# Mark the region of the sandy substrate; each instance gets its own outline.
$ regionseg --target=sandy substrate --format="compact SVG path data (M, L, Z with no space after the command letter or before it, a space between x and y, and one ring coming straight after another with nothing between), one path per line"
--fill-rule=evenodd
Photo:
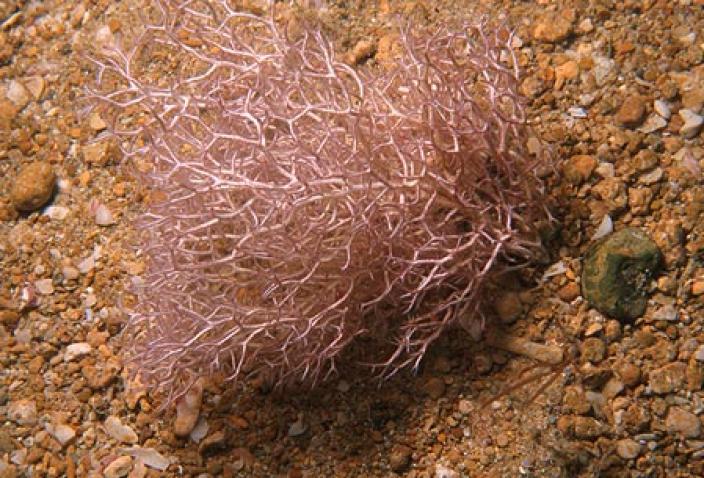
M94 44L130 33L140 21L132 12L144 6L137 0L51 1L0 3L0 477L117 476L457 477L704 476L704 316L704 241L702 169L704 161L701 127L704 97L704 4L701 0L551 1L309 1L296 8L319 17L340 53L354 63L384 63L399 15L430 26L483 12L515 26L531 125L554 150L559 170L546 179L562 229L550 246L548 263L526 272L495 304L496 320L511 337L474 343L462 330L447 334L430 350L418 375L400 374L379 388L356 370L347 370L315 391L272 393L251 382L234 391L206 383L201 404L188 411L200 417L184 438L172 411L157 415L157 400L127 380L119 334L125 319L118 306L125 285L147 266L129 245L132 220L142 208L145 192L121 169L119 153L109 141L90 143L105 126L98 117L82 117L78 100L93 71L83 56ZM580 289L581 262L596 232L604 232L606 214L616 230L635 226L648 234L664 253L665 267L646 287L649 299L645 314L634 321L617 321L588 306ZM527 342L544 345L565 359L541 368ZM54 174L57 187L47 206L35 212L17 212L45 202ZM243 0L243 8L257 11L257 1ZM9 191L23 180L22 197ZM30 163L36 170L21 174Z

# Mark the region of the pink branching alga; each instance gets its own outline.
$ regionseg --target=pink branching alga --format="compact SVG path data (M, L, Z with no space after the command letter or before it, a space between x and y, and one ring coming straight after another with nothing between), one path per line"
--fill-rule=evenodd
M151 197L136 225L147 264L126 329L130 357L144 382L165 392L169 402L200 378L217 375L235 382L251 374L262 375L273 384L316 383L334 373L341 353L355 339L366 335L392 345L371 364L377 375L387 378L404 367L417 367L431 343L455 323L476 331L484 325L482 307L488 282L497 274L527 264L540 246L536 224L547 218L542 182L536 174L547 158L528 154L524 100L518 93L520 75L509 29L486 22L466 23L455 29L400 28L400 54L387 69L372 65L353 68L341 60L323 34L313 27L285 28L268 18L235 11L226 0L206 2L155 0L157 14L129 49L113 47L94 59L99 74L89 96L122 148L128 164L142 164L134 170ZM163 76L164 64L174 64L169 76Z

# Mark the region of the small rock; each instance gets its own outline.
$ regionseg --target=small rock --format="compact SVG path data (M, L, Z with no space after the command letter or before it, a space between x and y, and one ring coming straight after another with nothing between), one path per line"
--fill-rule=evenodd
M688 109L684 108L679 110L679 114L684 123L680 129L680 134L688 139L694 138L699 132L704 122L704 117Z
M376 45L372 42L366 40L362 40L357 42L353 48L349 53L347 58L347 62L351 65L355 65L360 64L375 55L376 49Z
M633 387L639 384L641 379L641 372L639 367L634 364L630 362L624 362L617 367L616 371L618 375L626 386Z
M619 395L623 391L624 387L624 383L620 380L614 377L612 377L605 385L602 390L602 393L606 399L612 399Z
M68 281L77 280L80 275L80 272L75 267L71 266L66 266L62 267L62 274L64 282Z
M55 174L50 164L46 162L34 162L23 168L19 173L10 191L10 198L14 206L18 211L27 212L31 212L38 209L46 204L52 196L54 190L56 178Z
M454 470L451 469L443 465L437 464L435 470L435 478L459 478L460 474Z
M170 464L170 460L162 455L153 448L130 447L122 450L122 452L140 460L148 467L161 471L166 470Z
M651 277L658 272L663 260L662 254L655 243L644 233L637 229L627 228L612 234L594 244L587 253L584 262L582 277L582 293L586 300L594 307L602 313L621 320L631 320L643 316L647 303L646 288Z
M618 123L625 127L634 128L639 126L643 122L646 111L645 101L641 96L635 95L625 99L618 111L615 118Z
M63 446L69 443L75 438L76 434L75 430L70 426L66 424L60 423L46 423L45 426L46 431L51 435Z
M37 292L42 295L51 295L54 291L53 282L51 278L47 278L43 279L40 279L34 282L34 286Z
M640 454L642 446L637 442L631 439L622 439L616 442L616 452L622 459L627 460L634 459Z
M656 310L653 315L653 319L657 320L670 321L678 321L678 312L676 307L672 304L668 304L661 307Z
M227 437L224 431L220 430L210 435L203 440L200 444L198 448L199 454L203 456L211 454L223 449L227 446Z
M494 303L494 308L501 321L506 324L512 323L522 316L524 309L518 293L510 291L500 295Z
M577 155L570 158L570 159L566 164L563 171L567 180L576 185L579 185L588 180L595 169L597 165L597 160L589 155Z
M704 104L704 88L700 87L682 92L682 106L696 113L700 113Z
M45 87L45 83L44 79L40 76L35 76L24 79L24 85L29 92L32 96L34 100L40 100L44 92Z
M49 217L53 220L62 221L67 217L71 210L62 206L57 206L53 205L49 206L45 209L43 214L47 215Z
M127 456L121 456L112 461L103 471L105 478L121 478L127 476L132 468L133 461L131 457Z
M34 401L24 399L20 399L9 403L7 410L7 418L11 421L13 421L19 425L28 426L32 426L36 424L37 420L37 409Z
M604 162L600 162L598 166L596 167L595 171L600 177L605 178L613 178L615 175L615 168L612 163Z
M124 425L118 417L114 416L110 416L105 420L104 425L105 431L113 438L123 443L134 444L138 442L138 436L131 427Z
M293 437L301 436L307 431L307 427L304 421L304 419L302 414L298 416L297 420L290 425L288 431L288 436Z
M654 103L654 109L657 114L661 117L666 120L670 119L671 115L671 110L669 105L666 101L660 100L656 100Z
M672 433L678 433L682 435L686 438L698 438L701 432L701 423L698 417L692 413L677 406L669 408L665 421L665 425L668 431Z
M428 379L424 386L424 390L428 395L431 399L436 400L440 398L444 395L446 386L444 380L438 377L432 377Z
M88 125L93 131L98 132L105 130L107 127L107 125L100 115L96 112L92 112L88 119ZM85 153L85 146L83 152Z
M573 26L573 22L558 13L550 12L537 19L535 26L532 31L533 37L536 40L548 43L557 43L566 39L572 32Z
M665 128L668 124L667 120L660 116L661 115L653 114L652 113L638 129L638 131L648 134Z
M96 390L101 389L110 385L116 377L121 368L120 364L113 360L108 360L106 363L102 364L98 367L91 365L86 365L82 367L81 372L90 388Z
M113 157L114 150L106 140L101 142L95 143L83 146L82 149L83 156L86 162L94 165L105 166Z
M196 425L191 432L189 436L192 441L198 443L207 436L209 430L209 426L207 421L202 417L200 417Z
M566 388L563 398L563 404L569 412L579 415L585 415L590 411L591 407L590 403L587 401L584 389L580 386L574 385Z
M649 373L649 384L652 391L657 394L665 394L680 390L683 386L687 367L685 363L681 362L674 362L654 370Z
M27 105L30 100L29 93L25 87L22 83L16 80L12 80L9 85L7 91L6 95L7 99L11 101L18 109L22 109Z
M697 361L704 362L704 345L700 345L696 351L694 355L694 356Z
M107 226L111 225L115 223L115 219L111 211L103 204L99 204L96 209L95 214L95 221L97 225L103 226Z
M411 456L411 449L406 446L397 444L393 446L389 456L389 464L392 470L397 473L402 472L407 469L410 464Z
M593 363L600 362L605 358L606 348L604 342L600 339L596 337L591 337L584 340L581 346L581 354L582 358Z
M69 362L88 354L92 351L92 346L86 342L81 342L79 343L74 343L67 346L66 351L64 355L64 361Z
M570 435L580 439L590 440L598 437L605 432L605 426L597 420L591 417L564 415L559 417L557 424L557 428L564 434L570 436Z
M567 302L571 302L579 296L581 292L579 284L575 282L570 282L558 290L558 297L562 300Z
M202 402L203 388L201 382L196 382L188 391L185 395L178 400L176 406L176 418L174 422L174 433L180 437L187 437L196 425L200 412Z

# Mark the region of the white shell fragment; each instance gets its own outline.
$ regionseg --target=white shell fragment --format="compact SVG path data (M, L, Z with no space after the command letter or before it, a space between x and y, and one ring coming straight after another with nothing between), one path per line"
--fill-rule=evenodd
M613 232L613 221L607 213L602 219L597 229L592 237L592 240L597 240L606 236Z

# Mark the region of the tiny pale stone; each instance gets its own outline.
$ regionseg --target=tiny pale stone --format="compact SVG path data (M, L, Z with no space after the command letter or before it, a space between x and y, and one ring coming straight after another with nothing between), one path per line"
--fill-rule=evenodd
M670 105L666 101L660 100L656 100L654 103L654 109L657 114L661 117L666 120L670 119L671 115Z
M174 422L174 432L177 436L184 437L189 435L195 426L199 417L202 400L203 389L201 383L196 383L191 388L176 404L176 418Z
M88 354L93 350L92 346L86 342L80 342L78 343L74 343L67 346L66 351L64 355L64 361L69 362Z
M687 139L692 139L699 133L704 123L704 117L688 109L684 108L679 110L679 114L684 123L680 129L680 134Z
M105 420L104 425L105 431L113 438L123 443L134 444L138 442L138 436L131 427L124 425L118 417L114 416L110 416Z
M40 100L44 92L45 86L45 82L43 78L39 76L35 76L24 79L24 85L29 92L35 100Z
M25 87L22 83L16 80L12 80L9 85L7 91L6 96L14 105L20 109L24 108L30 100L29 93Z
M619 456L623 459L628 460L636 458L640 454L642 446L634 440L630 439L621 439L616 444L616 451Z
M46 431L56 439L62 446L67 444L73 440L76 435L76 431L70 426L66 424L60 423L47 423L45 426Z
M132 458L128 456L121 456L112 461L103 471L105 478L121 478L127 476L132 468Z
M36 280L34 284L35 288L39 294L44 295L51 295L54 291L53 282L51 278L47 278L43 279Z
M36 403L30 400L23 399L15 401L9 403L6 414L8 419L20 425L27 426L33 426L37 421L37 412Z

